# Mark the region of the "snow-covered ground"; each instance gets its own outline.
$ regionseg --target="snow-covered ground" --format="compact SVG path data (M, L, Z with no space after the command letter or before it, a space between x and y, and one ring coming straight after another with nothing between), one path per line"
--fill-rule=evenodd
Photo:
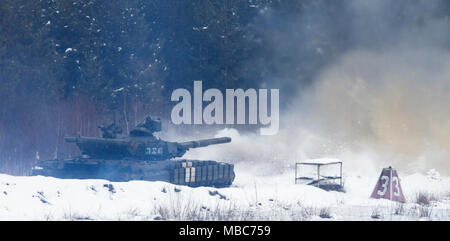
M127 182L111 182L104 180L66 180L40 176L30 177L19 177L0 174L0 220L209 220L450 220L450 177L440 177L434 170L425 175L420 174L406 175L399 170L403 191L408 202L402 205L385 200L378 200L369 198L378 176L359 176L344 169L344 180L346 192L325 191L316 187L294 183L294 170L288 169L280 174L270 176L258 174L256 170L242 164L236 164L236 179L231 187L218 189L210 187L193 188L161 182L133 181ZM417 200L420 193L430 203L417 204Z

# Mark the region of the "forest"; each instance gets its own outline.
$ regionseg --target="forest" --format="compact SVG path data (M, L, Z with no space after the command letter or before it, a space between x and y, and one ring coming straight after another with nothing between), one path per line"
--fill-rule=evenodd
M351 47L374 47L375 41L390 42L383 28L365 28L363 33L354 34L354 25L364 26L364 22L354 22L355 12L349 10L348 1L312 0L132 0L114 1L85 0L1 0L0 8L0 172L15 174L27 174L38 158L47 159L63 157L75 153L74 148L64 144L63 137L69 135L99 135L98 124L115 122L124 127L125 133L146 115L156 115L168 121L173 104L169 99L173 90L179 88L192 89L194 80L202 80L204 89L213 88L280 88L280 106L287 106L295 89L310 85L319 71ZM403 1L394 1L386 17L393 20L399 27L413 22L418 24L431 18L448 17L450 10L450 2L445 2L431 15L423 14L415 16L410 14Z

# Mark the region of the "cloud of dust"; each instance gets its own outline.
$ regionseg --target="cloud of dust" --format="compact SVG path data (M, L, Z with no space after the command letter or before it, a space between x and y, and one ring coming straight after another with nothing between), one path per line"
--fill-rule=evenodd
M391 165L405 172L426 171L433 168L444 174L450 174L450 107L450 53L437 49L399 49L391 51L380 52L366 51L354 51L345 55L334 64L322 72L313 86L294 99L295 105L284 113L281 119L282 124L279 134L275 136L260 136L256 134L240 135L235 129L224 129L215 136L229 136L233 138L233 143L191 151L189 155L225 161L244 162L251 166L257 164L279 168L293 163L313 158L333 157L341 159L354 171L364 173L371 172L385 166Z
M234 139L230 144L214 146L189 152L185 157L191 157L245 163L250 168L259 167L263 172L272 173L296 162L314 158L332 157L344 160L344 171L361 174L378 173L382 167L391 165L406 173L421 172L434 168L444 175L450 175L450 84L449 17L442 15L440 11L449 5L442 1L419 1L413 6L405 2L377 1L350 1L344 13L354 20L349 23L348 30L349 47L332 63L322 68L312 81L312 85L297 91L295 95L289 97L292 101L290 106L281 112L279 133L274 136L259 136L255 134L240 135L235 129L224 129L216 136L230 136ZM282 88L279 95L283 95Z
M315 133L335 145L332 152L337 153L343 149L355 153L368 149L374 155L370 158L378 163L389 164L410 172L427 170L431 168L435 168L444 173L450 173L450 108L446 108L450 100L450 53L441 49L431 49L427 48L415 49L406 48L383 52L355 51L346 55L335 65L324 71L307 94L302 97L303 115L307 117L308 126L312 127Z

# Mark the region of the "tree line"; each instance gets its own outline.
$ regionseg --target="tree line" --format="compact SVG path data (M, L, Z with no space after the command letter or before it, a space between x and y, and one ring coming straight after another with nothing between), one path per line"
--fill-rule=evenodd
M327 63L342 50L347 42L345 32L339 21L346 21L342 17L342 3L337 1L251 0L224 1L220 0L163 0L141 1L137 0L115 1L83 0L1 0L0 8L0 172L25 174L38 158L46 159L75 154L77 149L62 143L65 135L98 135L97 125L113 121L130 130L146 113L168 118L170 114L170 95L175 88L192 89L193 80L202 80L205 88L249 88L270 87L285 88L287 94L296 85L309 83L317 68ZM336 23L332 32L320 28L332 22ZM312 22L306 17L313 17Z

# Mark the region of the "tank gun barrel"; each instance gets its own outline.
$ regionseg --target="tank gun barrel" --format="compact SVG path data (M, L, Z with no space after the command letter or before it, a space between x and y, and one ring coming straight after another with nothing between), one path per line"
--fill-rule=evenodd
M180 145L183 149L196 148L205 147L210 145L214 145L232 142L230 137L219 137L221 138L216 138L206 139L194 141L183 142L179 143L179 147Z

